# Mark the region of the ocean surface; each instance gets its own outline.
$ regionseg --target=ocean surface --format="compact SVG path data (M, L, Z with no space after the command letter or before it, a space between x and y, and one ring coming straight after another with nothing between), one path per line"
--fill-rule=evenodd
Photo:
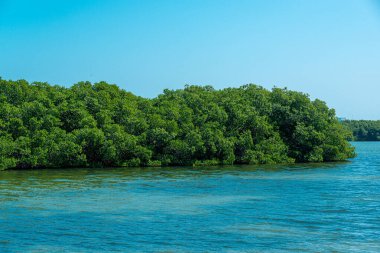
M284 166L245 166L194 168L74 169L19 171L0 171L0 252L212 252L380 252L380 142L353 143L359 156L349 162Z

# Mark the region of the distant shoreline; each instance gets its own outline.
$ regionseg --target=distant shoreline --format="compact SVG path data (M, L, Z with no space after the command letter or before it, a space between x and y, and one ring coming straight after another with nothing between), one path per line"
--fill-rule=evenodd
M380 120L344 120L340 122L348 129L348 130L352 132L352 136L348 139L350 140L361 141L380 141Z

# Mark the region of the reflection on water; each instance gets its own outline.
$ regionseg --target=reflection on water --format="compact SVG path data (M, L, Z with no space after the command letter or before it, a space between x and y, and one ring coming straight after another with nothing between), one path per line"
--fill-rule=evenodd
M13 171L0 172L0 252L234 252L380 252L380 143L355 143L359 156L351 162L319 164L215 167L211 168L180 168L88 169Z

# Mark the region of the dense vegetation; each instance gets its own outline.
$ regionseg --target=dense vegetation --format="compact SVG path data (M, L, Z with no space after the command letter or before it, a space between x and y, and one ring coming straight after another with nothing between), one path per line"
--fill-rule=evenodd
M354 156L354 150L346 140L349 134L336 119L334 110L330 109L320 100L311 101L307 95L285 89L275 88L271 91L255 85L246 85L239 88L231 88L216 90L209 86L188 86L180 90L164 90L163 94L151 100L136 96L117 87L103 82L92 84L88 82L80 82L68 88L37 82L29 84L26 80L10 81L0 80L0 169L15 168L98 166L147 166L225 164L253 164L332 161L343 160Z
M358 141L380 141L380 121L362 120L347 120L342 122L343 125L353 133L353 137L349 139L351 140Z

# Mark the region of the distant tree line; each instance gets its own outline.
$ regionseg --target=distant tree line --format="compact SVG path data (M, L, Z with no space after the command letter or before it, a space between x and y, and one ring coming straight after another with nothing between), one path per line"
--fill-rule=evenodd
M0 79L0 169L101 166L142 166L250 164L339 161L355 156L354 149L346 140L350 134L337 120L333 109L329 109L323 101L317 100L311 101L307 94L274 87L271 91L252 84L240 87L217 90L210 86L187 86L183 89L175 90L167 90L153 99L142 98L105 82L94 83L80 82L69 88L54 86L40 82L29 83L25 80L9 81Z
M345 127L351 131L353 135L352 136L349 140L360 141L380 141L380 120L346 120L342 122L342 123Z

